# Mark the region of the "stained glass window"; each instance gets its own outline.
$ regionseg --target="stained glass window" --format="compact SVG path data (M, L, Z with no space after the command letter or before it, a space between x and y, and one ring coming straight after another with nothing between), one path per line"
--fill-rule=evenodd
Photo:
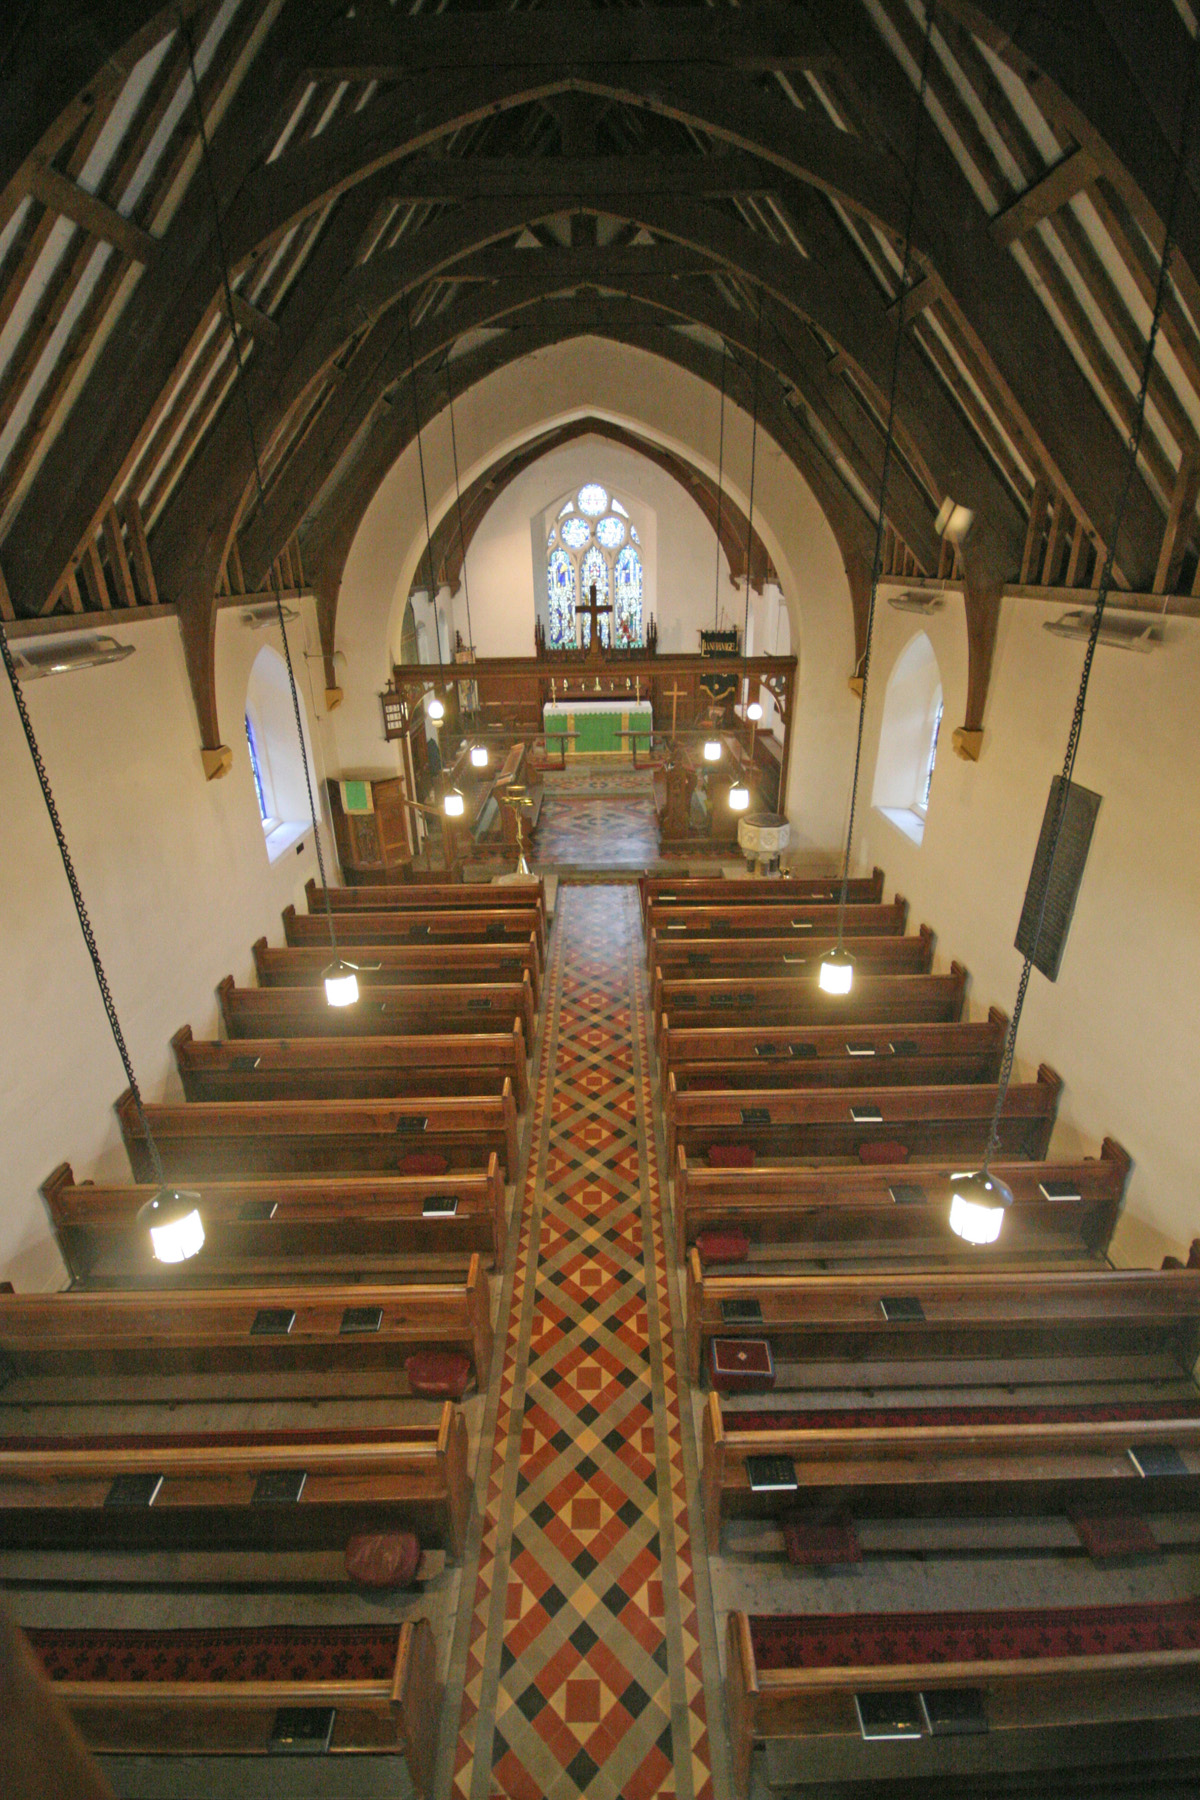
M627 649L641 645L643 636L644 573L638 535L627 508L599 482L588 481L579 488L573 498L564 502L547 522L548 641L551 648L586 648L590 642L591 620L581 621L576 614L581 601L586 604L590 587L595 586L600 603L614 602L615 612L600 619L601 643Z
M575 645L576 574L573 560L560 548L552 551L548 559L548 605L550 629L549 640L551 648L561 648Z
M643 575L640 554L632 545L627 545L617 557L614 569L615 639L617 647L628 647L640 644L642 640L642 609Z
M601 604L607 603L609 596L609 569L607 560L596 545L592 545L583 556L580 566L580 590L585 599L590 599L590 588L594 585L596 589L596 599ZM586 647L590 644L591 619L585 615L579 619L582 645ZM601 643L606 645L610 642L609 629L609 616L605 615L599 620Z

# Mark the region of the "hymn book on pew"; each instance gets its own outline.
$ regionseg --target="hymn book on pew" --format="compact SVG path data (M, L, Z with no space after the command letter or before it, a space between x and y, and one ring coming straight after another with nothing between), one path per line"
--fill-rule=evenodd
M269 1222L278 1210L278 1203L267 1200L255 1200L244 1203L239 1209L238 1216L239 1222Z
M154 1473L126 1473L114 1478L103 1502L106 1508L148 1507L152 1505L163 1484L163 1475Z
M721 1300L722 1322L726 1324L743 1323L761 1323L763 1318L761 1303L755 1298L727 1298Z
M926 1319L921 1300L915 1296L888 1296L881 1298L880 1304L885 1320L889 1322L921 1322Z
M257 1477L251 1501L256 1505L287 1505L297 1503L302 1495L307 1479L306 1470L267 1470Z
M454 1195L433 1195L425 1198L422 1207L422 1216L428 1218L453 1218L457 1211L460 1196Z
M925 1189L918 1184L897 1182L889 1185L888 1191L894 1203L901 1205L918 1205L927 1204L928 1196Z
M269 1754L307 1753L323 1754L329 1750L336 1719L336 1708L307 1707L303 1708L284 1708L277 1711L268 1745Z
M794 1461L789 1457L781 1455L763 1456L747 1456L745 1464L751 1491L756 1493L779 1492L797 1492L799 1484L796 1477Z
M981 1735L988 1731L988 1722L982 1692L974 1688L955 1688L921 1693L920 1702L929 1731L934 1736L952 1736Z
M377 1332L382 1329L383 1315L382 1307L362 1307L346 1308L343 1313L339 1328L340 1335L368 1334Z
M919 1694L911 1691L890 1690L882 1692L856 1693L854 1697L861 1735L864 1740L913 1739L924 1735L924 1718Z
M1144 1443L1130 1446L1127 1453L1139 1475L1145 1478L1185 1475L1189 1473L1188 1467L1176 1446L1168 1443Z
M256 1314L250 1328L250 1334L259 1336L276 1335L288 1335L294 1324L296 1315L294 1309L286 1308L262 1308Z
M1075 1203L1080 1201L1082 1197L1077 1184L1066 1181L1046 1181L1039 1183L1039 1190L1048 1202L1062 1202Z

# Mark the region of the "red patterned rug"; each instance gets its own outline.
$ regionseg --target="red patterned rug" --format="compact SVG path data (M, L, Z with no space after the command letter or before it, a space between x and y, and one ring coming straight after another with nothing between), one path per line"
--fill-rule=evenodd
M86 1682L299 1682L345 1680L368 1682L391 1681L399 1644L399 1626L279 1627L196 1630L30 1630L25 1635L50 1680Z
M863 1667L1084 1657L1200 1648L1200 1602L1193 1600L1178 1603L984 1612L757 1616L750 1619L751 1636L758 1669Z

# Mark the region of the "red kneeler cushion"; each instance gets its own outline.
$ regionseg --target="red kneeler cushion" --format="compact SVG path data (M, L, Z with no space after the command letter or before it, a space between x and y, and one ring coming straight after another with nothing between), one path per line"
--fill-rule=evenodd
M904 1163L908 1160L909 1151L906 1145L896 1140L879 1140L861 1144L858 1149L859 1160L865 1165L880 1165Z
M745 1233L738 1230L702 1230L694 1241L703 1267L716 1263L742 1262L747 1258L749 1250L749 1240Z
M809 1567L825 1567L857 1563L862 1560L861 1545L852 1521L818 1523L796 1514L784 1519L783 1530L787 1560L793 1565Z
M397 1589L411 1586L416 1576L421 1557L421 1546L415 1534L410 1532L359 1534L348 1540L345 1553L346 1572L351 1580L362 1586L375 1589Z
M755 1166L755 1151L753 1146L745 1144L715 1144L708 1147L707 1160L710 1166L716 1168L741 1168Z
M443 1175L449 1171L449 1160L442 1152L425 1150L408 1152L399 1158L396 1166L398 1173L409 1175L436 1176Z
M1090 1516L1070 1514L1071 1523L1081 1543L1093 1560L1105 1560L1109 1558L1156 1554L1162 1549L1147 1523L1136 1515L1119 1514Z
M429 1351L420 1351L410 1356L404 1365L410 1391L416 1397L458 1400L462 1398L470 1382L472 1370L470 1359L464 1353Z

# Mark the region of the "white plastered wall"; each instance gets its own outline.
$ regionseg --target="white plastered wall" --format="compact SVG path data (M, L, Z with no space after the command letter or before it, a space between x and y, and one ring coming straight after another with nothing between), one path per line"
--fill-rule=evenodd
M846 686L854 655L849 589L837 543L811 491L776 445L760 430L753 515L777 570L788 610L791 645L800 660L788 806L796 851L826 858L836 848L843 825L855 716ZM580 338L527 357L466 390L454 403L460 483L464 489L502 454L560 423L590 414L613 422L684 456L715 480L718 470L720 395L700 380L645 352L593 338ZM425 541L418 458L414 445L392 466L367 510L347 560L338 607L337 636L344 703L332 717L339 766L344 769L388 767L395 759L382 739L378 697L398 643L403 609ZM455 503L455 489L448 417L443 411L422 435L432 525ZM726 409L723 485L744 511L748 508L752 420L730 403ZM513 572L523 556L524 612L498 597L506 643L524 630L524 653L533 652L532 578L527 510L522 544L510 553ZM485 524L468 565L474 634L483 653L493 641L480 569ZM713 605L713 533L696 512L701 613Z
M1075 779L1104 796L1058 981L1032 976L1019 1038L1018 1069L1027 1080L1045 1060L1065 1079L1053 1149L1095 1155L1105 1134L1123 1143L1136 1165L1114 1251L1120 1261L1155 1266L1167 1249L1178 1253L1200 1230L1200 1143L1194 1126L1200 1079L1200 939L1195 931L1200 885L1200 797L1194 775L1200 753L1200 628L1171 621L1166 648L1148 656L1101 648L1096 655ZM927 920L938 931L938 967L956 958L970 970L969 1014L982 1018L993 1003L1010 1013L1021 966L1013 941L1051 778L1061 770L1084 648L1043 632L1044 606L1004 601L978 764L965 763L951 753L951 729L963 721L968 655L961 599L951 596L943 614L918 621L880 606L872 664L856 861L885 867L888 888L910 899L910 929ZM920 629L927 633L939 662L945 697L945 717L923 841L918 847L870 805L884 693L899 654Z
M221 729L234 757L230 774L210 784L203 776L197 723L177 623L172 619L146 620L114 631L137 649L126 662L28 683L24 691L139 1083L148 1101L179 1095L169 1037L186 1022L198 1038L217 1034L216 983L227 973L252 981L251 945L260 936L282 943L281 910L290 901L304 908L303 883L318 872L311 830L272 867L267 858L242 723L246 684L255 655L272 633L247 630L231 612L218 620L216 658ZM58 1287L65 1274L38 1189L58 1162L70 1161L76 1178L131 1179L112 1106L126 1085L73 908L70 892L12 699L0 691L0 755L4 772L4 802L0 812L0 1119L5 1153L0 1185L0 1274L21 1289ZM323 732L307 676L306 643L318 643L310 603L289 628L289 642L319 763Z

